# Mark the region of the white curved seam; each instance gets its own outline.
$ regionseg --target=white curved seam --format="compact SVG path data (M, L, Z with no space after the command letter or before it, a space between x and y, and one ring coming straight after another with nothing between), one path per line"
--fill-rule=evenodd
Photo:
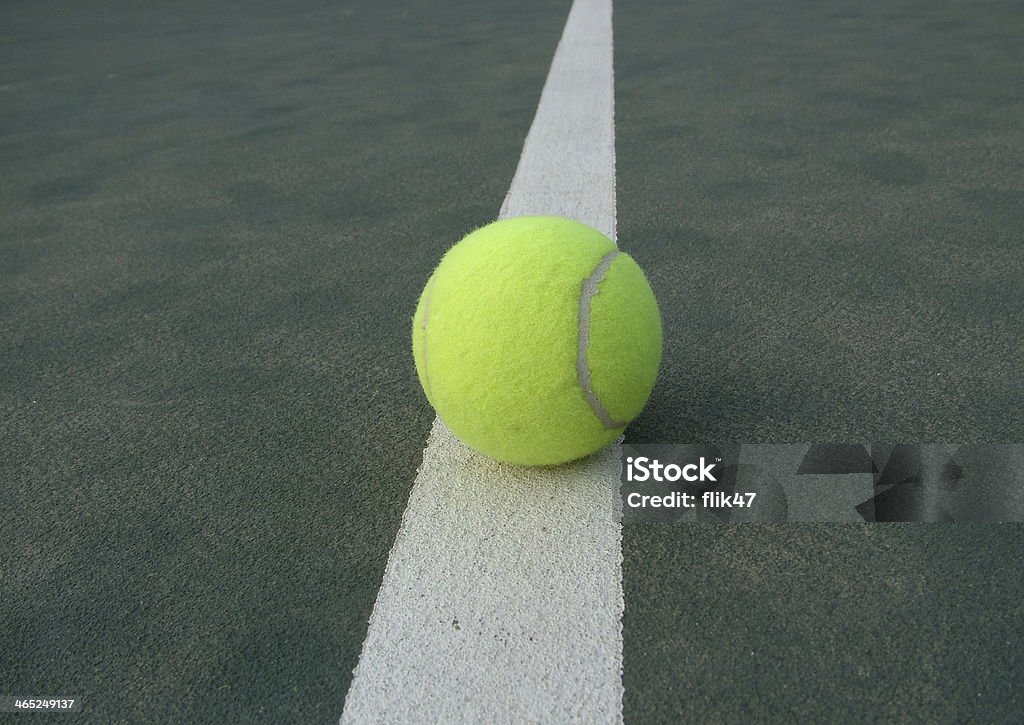
M436 275L432 275L429 281L424 294L424 308L423 317L421 325L422 333L422 352L421 356L422 360L424 389L428 399L433 403L431 392L430 380L427 351L428 353L427 337L428 321L432 291Z
M617 250L613 250L604 256L589 277L583 281L579 307L577 359L576 363L578 383L590 407L606 429L612 430L624 427L627 423L614 420L602 403L593 389L588 358L590 337L591 300L598 291L598 287L615 258L621 253Z

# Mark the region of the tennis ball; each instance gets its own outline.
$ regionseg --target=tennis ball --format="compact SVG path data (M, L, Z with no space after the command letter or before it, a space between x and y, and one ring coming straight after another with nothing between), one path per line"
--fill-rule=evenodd
M413 318L412 341L416 370L426 396L445 425L468 446L497 460L524 465L558 464L587 456L616 439L643 408L651 392L659 368L662 345L661 323L655 297L639 265L599 231L569 219L546 216L525 216L496 221L472 232L447 251L425 286Z

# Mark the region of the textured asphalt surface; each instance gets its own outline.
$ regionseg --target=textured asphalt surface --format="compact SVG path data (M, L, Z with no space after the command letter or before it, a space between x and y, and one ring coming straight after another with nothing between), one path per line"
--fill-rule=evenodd
M769 4L735 1L693 4L620 2L616 6L616 59L619 240L648 271L665 317L666 363L650 406L626 436L633 442L688 441L787 442L803 441L1018 442L1024 439L1024 302L1022 85L1024 12L1009 3L834 2ZM631 527L624 530L625 721L769 722L1020 722L1024 717L1024 587L1016 574L1024 557L1021 526L807 525Z
M461 234L495 217L510 180L570 3L406 3L392 10L368 1L223 7L194 2L139 9L127 3L12 3L0 34L0 695L78 695L95 721L332 721L339 715L384 567L433 416L418 388L406 338L416 298L435 261ZM786 3L778 8L736 1L710 4L620 2L615 8L619 242L648 272L665 318L665 363L650 405L626 436L628 441L1024 441L1022 221L1024 13L1011 3ZM624 529L626 722L813 719L1017 722L1023 718L1021 527L937 525L634 526Z

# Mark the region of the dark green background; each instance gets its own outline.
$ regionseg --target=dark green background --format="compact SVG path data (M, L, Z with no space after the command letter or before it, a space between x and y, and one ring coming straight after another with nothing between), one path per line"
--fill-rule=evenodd
M1013 3L811 2L760 3L733 0L719 3L616 3L616 48L619 239L646 268L664 311L666 364L649 407L627 435L634 442L735 441L1019 442L1024 439L1024 203L1022 125L1024 118L1024 8ZM626 722L1021 722L1024 718L1024 588L1019 575L1024 549L1020 525L806 525L630 526L624 532Z
M94 721L335 721L432 418L415 378L406 340L414 303L434 262L462 233L495 217L508 186L570 3L521 3L248 3L242 4L8 3L0 31L0 664L0 693L80 696ZM665 320L665 364L649 408L628 433L631 441L1024 440L1022 377L1021 139L1024 12L1012 4L694 4L622 2L615 10L619 241L650 274ZM625 528L626 720L779 721L810 718L1019 721L1021 529L951 526Z

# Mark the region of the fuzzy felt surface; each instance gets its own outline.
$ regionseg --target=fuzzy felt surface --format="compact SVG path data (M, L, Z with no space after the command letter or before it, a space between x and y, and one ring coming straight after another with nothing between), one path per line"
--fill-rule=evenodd
M551 465L577 459L596 451L622 434L625 424L640 412L651 392L660 361L661 330L657 304L643 273L628 255L617 253L614 243L598 231L574 221L553 217L519 217L496 222L475 230L448 251L426 285L413 321L413 350L420 382L440 418L464 443L497 460L526 465ZM614 421L612 427L602 422L581 386L579 365L580 302L586 282L609 254L612 258L590 299L585 366L594 395Z

